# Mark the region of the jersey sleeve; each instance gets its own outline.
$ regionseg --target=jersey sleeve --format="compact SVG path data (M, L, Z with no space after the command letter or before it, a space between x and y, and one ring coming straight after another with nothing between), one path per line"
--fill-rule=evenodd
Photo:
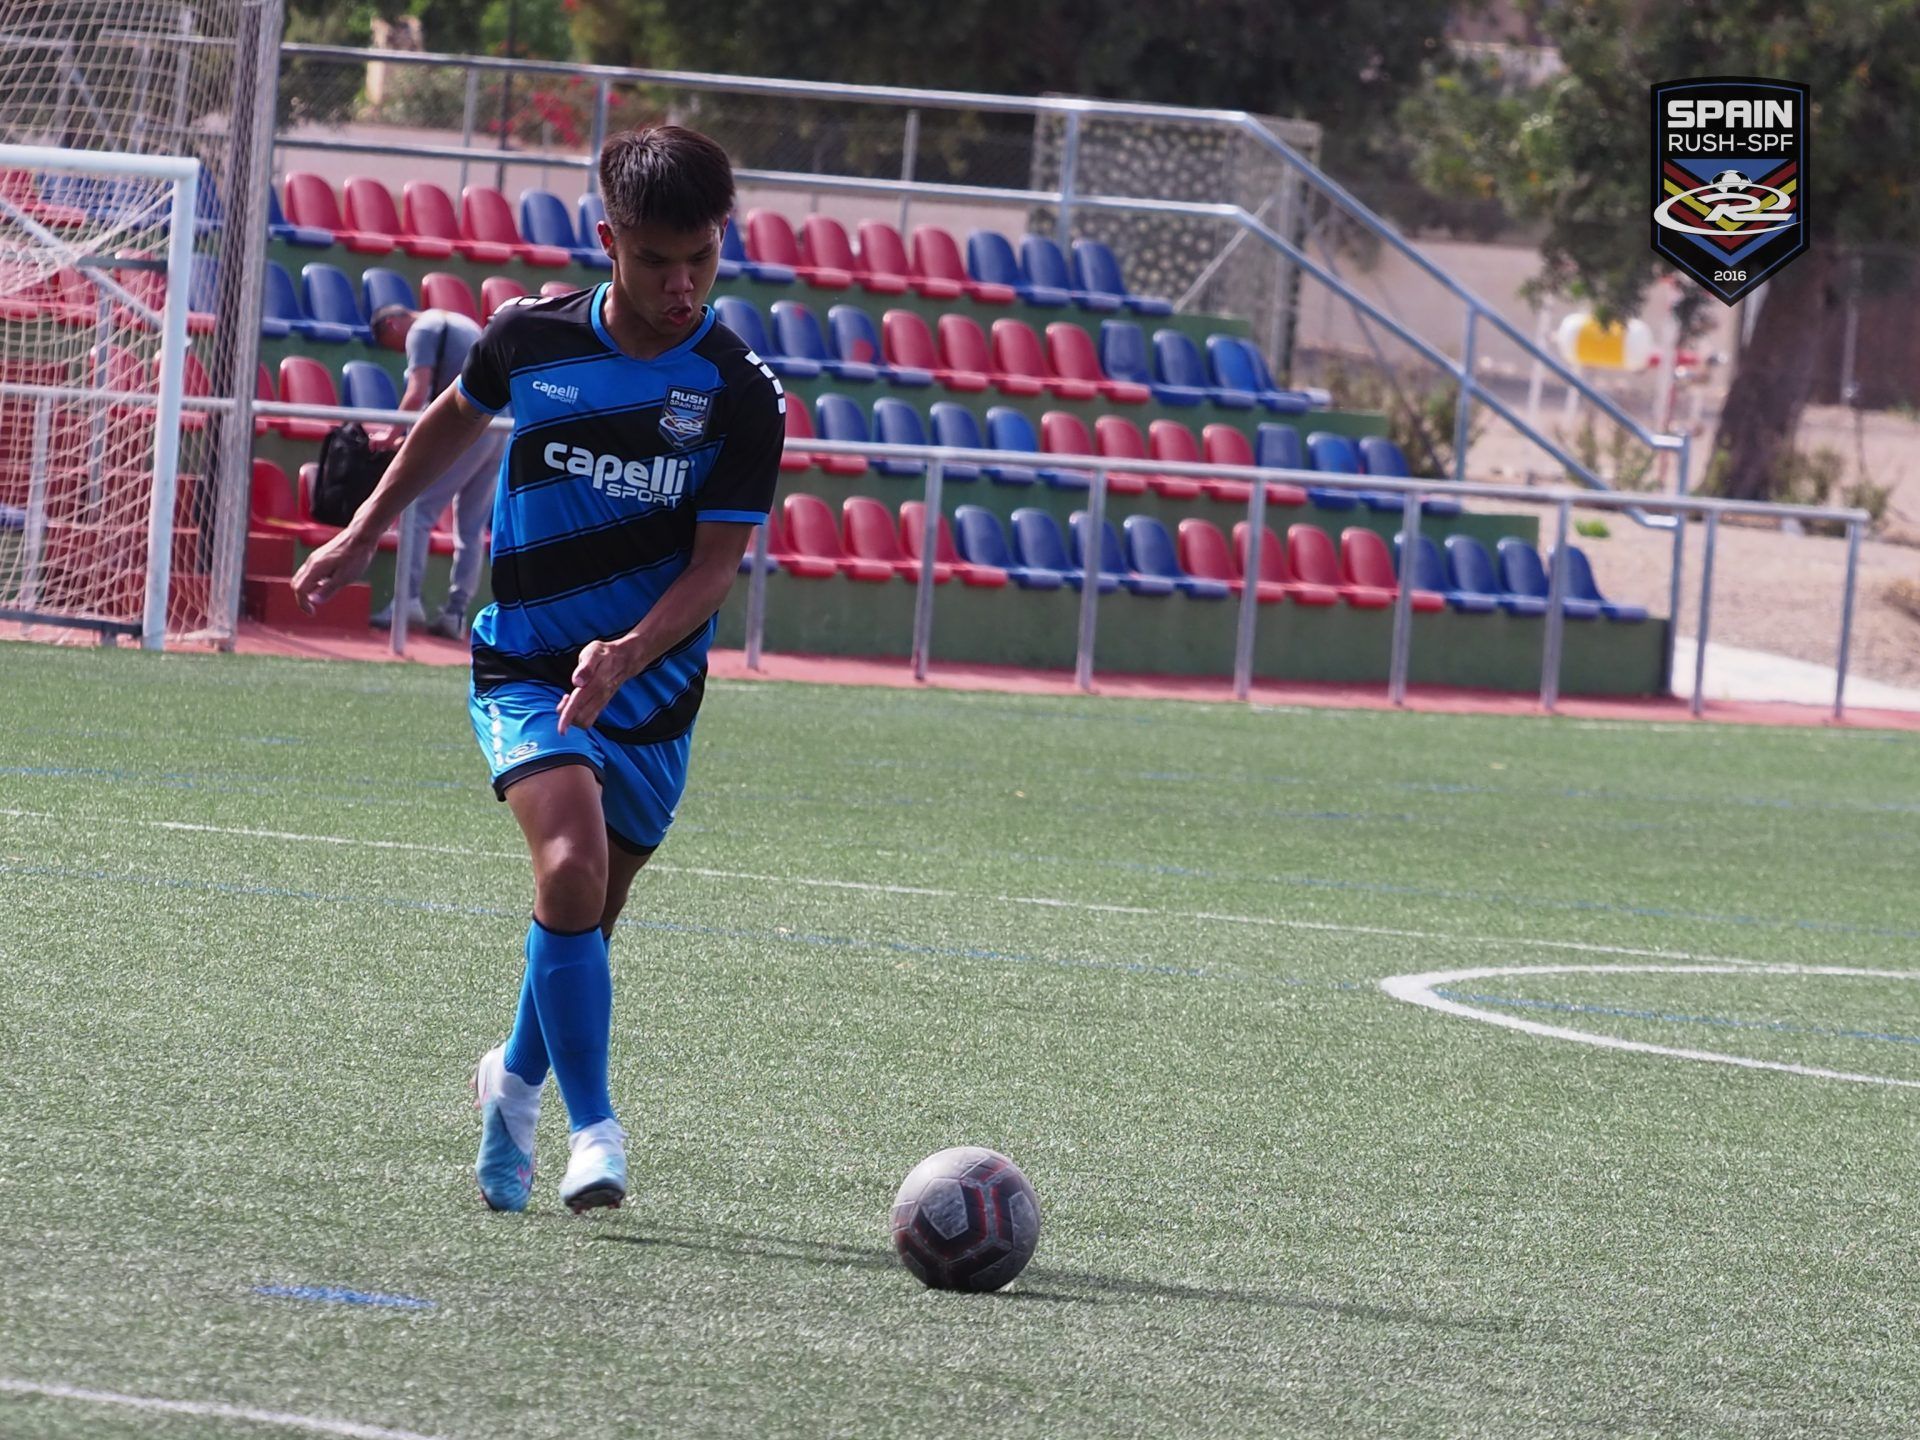
M508 317L519 307L503 306L488 323L468 353L461 374L456 382L464 397L475 406L490 414L498 414L510 404L511 354L510 332L514 322ZM408 360L410 365L415 364L410 343Z
M729 415L727 433L720 452L695 501L696 520L748 523L764 522L772 505L784 441L786 396L778 381L758 367L751 367L729 386Z

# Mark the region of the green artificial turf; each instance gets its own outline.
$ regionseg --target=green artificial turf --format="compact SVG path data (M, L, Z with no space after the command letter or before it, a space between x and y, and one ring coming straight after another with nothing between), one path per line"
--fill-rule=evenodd
M1386 976L1485 967L1618 967L1476 978L1445 987L1464 1004L1596 1036L1920 1081L1920 986L1893 976L1653 973L1644 968L1758 963L1919 970L1920 738L1867 732L1584 723L718 683L710 687L681 816L615 936L614 1093L632 1137L634 1189L624 1210L576 1220L556 1202L564 1114L550 1089L536 1202L524 1216L488 1215L474 1193L467 1074L511 1020L530 890L517 832L486 786L458 671L0 645L0 1435L36 1437L253 1435L275 1427L6 1392L6 1380L269 1410L460 1440L530 1436L1910 1436L1920 1424L1920 1343L1913 1325L1920 1091L1605 1049L1423 1010L1382 993ZM1045 1232L1031 1269L998 1297L927 1293L893 1260L884 1226L894 1186L924 1153L963 1142L1007 1150L1039 1189ZM266 1285L342 1287L432 1302L407 1310L261 1296Z

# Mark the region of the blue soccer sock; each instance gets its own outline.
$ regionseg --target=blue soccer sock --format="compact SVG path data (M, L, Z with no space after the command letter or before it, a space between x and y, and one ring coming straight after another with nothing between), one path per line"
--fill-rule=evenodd
M527 945L530 986L546 1051L566 1105L572 1130L614 1118L608 1087L608 1052L611 1023L612 987L606 938L598 926L571 934L551 930L536 919L531 924Z
M539 1087L544 1084L550 1069L549 1055L541 1028L533 981L532 934L530 929L526 950L527 960L514 1025L504 1048L504 1068L531 1086Z

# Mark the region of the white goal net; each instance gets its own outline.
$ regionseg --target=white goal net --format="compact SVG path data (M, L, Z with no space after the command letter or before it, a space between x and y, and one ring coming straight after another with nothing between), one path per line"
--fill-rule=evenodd
M137 635L149 646L184 634L222 641L233 634L246 540L268 163L282 0L0 0L0 633L59 639L92 633Z

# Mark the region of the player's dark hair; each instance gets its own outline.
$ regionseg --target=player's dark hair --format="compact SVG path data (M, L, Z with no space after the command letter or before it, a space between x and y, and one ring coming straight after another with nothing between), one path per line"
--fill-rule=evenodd
M734 209L735 187L728 155L714 140L696 131L675 125L661 125L622 132L607 139L599 159L600 182L608 221L615 231L629 231L642 224L657 223L678 231L693 231L723 224Z

